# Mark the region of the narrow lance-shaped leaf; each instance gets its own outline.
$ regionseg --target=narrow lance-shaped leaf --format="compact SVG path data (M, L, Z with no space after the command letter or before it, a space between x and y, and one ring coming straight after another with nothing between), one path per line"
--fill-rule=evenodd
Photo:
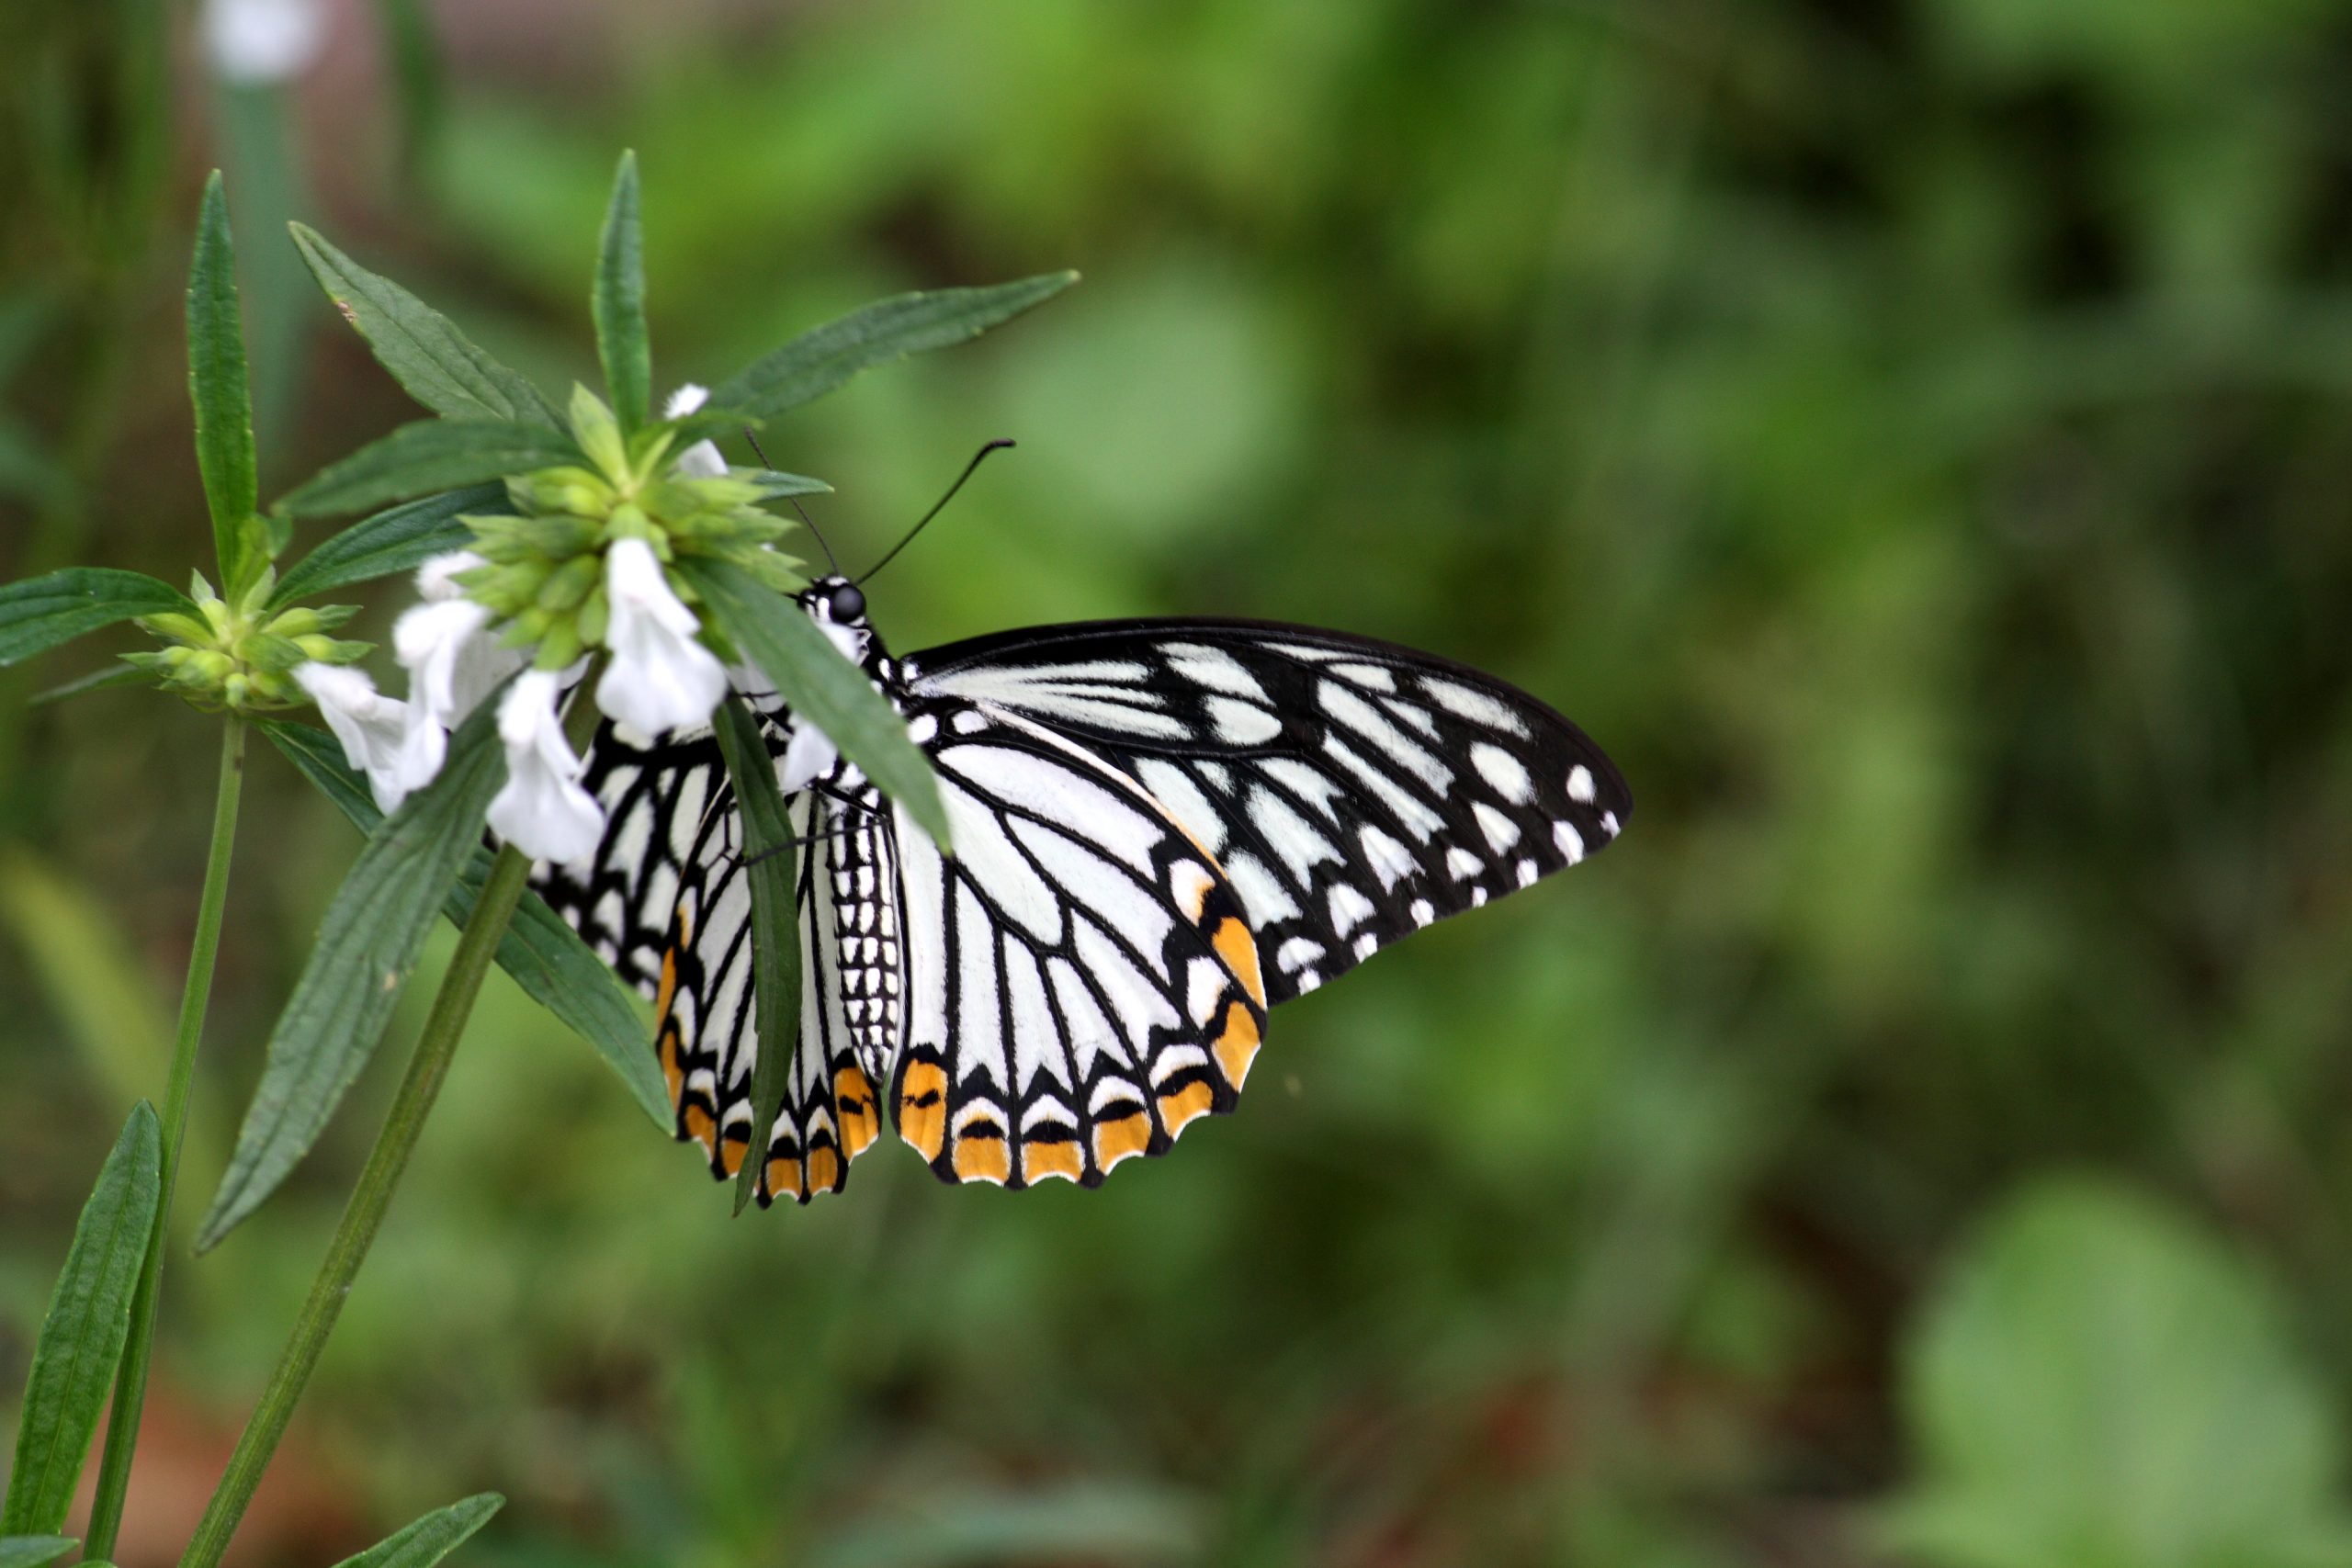
M164 582L141 573L111 569L74 568L0 586L0 667L7 666L87 632L138 616L176 612L194 615L199 612L186 596Z
M329 591L413 570L435 556L469 547L472 534L461 515L498 515L512 512L503 485L492 483L471 486L396 506L367 517L326 539L285 573L272 592L272 606L288 604Z
M263 523L256 516L258 484L246 355L232 236L221 174L216 169L206 183L187 288L187 319L189 379L198 466L211 519L220 570L232 595L257 576L267 557Z
M755 1059L750 1144L738 1175L734 1211L740 1214L752 1197L788 1080L791 1046L799 1028L803 980L793 829L773 762L756 720L740 697L729 693L715 716L714 728L733 788L743 831L742 853L752 893L755 1023L763 1046Z
M76 1539L48 1535L0 1537L0 1568L42 1568L80 1543Z
M796 713L817 726L844 755L904 808L945 849L950 830L931 764L909 735L905 722L858 666L847 660L792 600L763 586L745 568L716 558L681 556L673 568L692 584L728 637L763 671Z
M537 895L525 893L499 948L496 960L528 995L591 1044L656 1124L668 1131L675 1116L650 1047L651 1031L637 998L607 964ZM280 750L362 832L372 833L381 819L362 776L345 763L339 742L322 729L290 721L265 720L261 728ZM492 863L488 852L476 847L442 907L446 915L462 928L469 917Z
M829 392L862 371L910 355L959 344L1035 306L1079 280L1076 271L1065 271L992 287L910 293L878 301L791 340L713 391L712 403L770 417Z
M567 434L526 422L447 418L405 424L326 468L283 499L278 506L291 515L359 512L435 491L476 484L547 467L582 462L582 453Z
M625 434L635 434L650 418L650 345L645 313L645 291L638 170L634 152L624 152L618 164L602 237L592 306L599 352L614 409Z
M503 1495L486 1492L425 1515L377 1545L344 1561L336 1568L432 1568L484 1526L504 1503Z
M198 1250L209 1248L266 1201L307 1153L373 1052L458 873L479 846L487 807L505 774L495 726L496 694L486 699L452 737L444 767L430 785L407 798L370 836L331 903L310 956L268 1043L264 1072L243 1122L227 1173L199 1231Z
M289 224L295 243L324 292L368 344L378 360L418 402L447 417L523 421L555 428L559 422L551 406L521 374L502 364L474 344L448 319L401 286L361 266L308 226Z
M160 1191L162 1132L153 1107L143 1100L135 1107L102 1169L79 1222L35 1348L5 1506L0 1504L0 1536L53 1536L63 1525L128 1336L132 1294L156 1219Z

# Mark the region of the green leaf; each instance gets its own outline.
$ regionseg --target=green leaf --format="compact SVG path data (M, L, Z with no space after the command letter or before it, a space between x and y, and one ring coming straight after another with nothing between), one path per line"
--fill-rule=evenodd
M102 667L85 675L40 691L28 700L28 706L42 706L61 702L95 691L123 686L152 684L154 679L148 671L132 665L119 664L111 667Z
M521 374L502 364L469 340L453 322L399 285L363 268L310 227L289 224L293 239L322 289L368 344L378 360L418 402L446 417L525 422L554 428L558 423L554 409Z
M134 1108L103 1168L79 1221L35 1348L6 1502L0 1506L0 1536L51 1536L63 1525L129 1332L131 1297L155 1223L160 1199L162 1131L153 1107L142 1100Z
M301 975L272 1033L262 1077L239 1133L227 1173L198 1233L198 1250L208 1249L266 1200L308 1151L374 1051L437 912L481 840L488 804L504 778L503 755L494 728L498 694L485 698L452 738L442 771L427 787L411 795L371 834L332 901Z
M0 1568L42 1568L80 1543L75 1539L46 1535L0 1536Z
M87 632L138 616L168 613L198 614L187 597L165 583L141 573L111 569L73 568L0 586L0 667L7 666Z
M350 585L412 570L434 556L469 547L473 536L460 514L507 514L513 510L503 484L488 483L449 491L379 512L326 539L281 577L269 601L274 608Z
M497 961L528 995L591 1044L653 1121L666 1132L674 1125L674 1112L650 1045L651 1031L634 993L541 898L526 891L498 949ZM381 818L362 775L346 764L339 743L324 730L291 721L266 720L259 727L308 779L364 832L372 834ZM444 914L463 928L491 867L489 852L476 847L443 907Z
M908 811L944 849L948 848L948 825L931 763L909 736L905 721L874 687L865 672L843 655L791 599L767 589L740 565L714 558L681 556L673 568L691 583L735 645L761 669L798 715L818 726L845 757Z
M735 472L732 477L743 479L759 487L762 499L775 499L806 494L831 493L833 488L824 481L804 476L772 469L747 469Z
M615 412L625 434L632 434L650 419L650 347L645 314L645 288L637 161L633 152L624 152L617 167L603 231L592 308L600 355Z
M529 422L452 418L407 423L322 471L278 502L281 509L292 515L357 512L435 491L477 484L548 467L582 463L583 454L564 432Z
M782 1043L794 1039L799 1027L803 977L793 828L771 757L754 716L741 698L730 692L720 705L714 726L744 827L744 862L752 890L755 1023L760 1040ZM752 1089L751 1144L739 1171L734 1207L739 1215L752 1197L766 1154L767 1139L780 1111L788 1080L788 1051L778 1049L758 1052Z
M829 392L862 371L910 355L959 344L1035 306L1078 281L1078 273L1065 271L993 287L911 293L878 301L796 338L713 391L712 403L771 417Z
M344 1561L336 1568L432 1568L486 1524L506 1501L501 1495L485 1492L424 1516L377 1545Z
M258 481L246 355L232 235L221 174L215 169L205 186L186 306L190 394L194 411L196 449L226 591L232 598L257 576L268 555L263 525L257 516Z
M1955 1568L2074 1568L2081 1563L2263 1565L2352 1560L2352 1534L2335 1495L2345 1446L2324 1382L2294 1350L2275 1301L2235 1255L2167 1210L2123 1189L2070 1179L2039 1185L2003 1211L1963 1258L1930 1308L1908 1350L1905 1395L1921 1474L1915 1492L1888 1516L1890 1532L1910 1555Z

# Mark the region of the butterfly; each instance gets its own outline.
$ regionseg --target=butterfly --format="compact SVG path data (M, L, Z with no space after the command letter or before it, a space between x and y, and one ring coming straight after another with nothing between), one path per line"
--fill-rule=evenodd
M899 711L934 769L953 833L949 856L772 692L749 691L803 850L796 881L804 992L797 1040L761 1041L754 1023L751 905L741 822L711 729L641 737L602 725L582 779L607 813L607 832L591 863L535 873L539 890L608 964L654 1002L658 1059L676 1111L676 1136L700 1144L715 1177L734 1177L757 1145L759 1201L842 1190L852 1161L880 1139L884 1113L943 1180L1022 1188L1056 1177L1092 1187L1125 1158L1163 1155L1193 1120L1234 1111L1276 1005L1314 990L1410 931L1530 885L1606 847L1628 821L1632 800L1619 771L1578 728L1537 699L1462 664L1358 637L1288 625L1219 619L1106 620L999 633L894 659L871 629L863 591L838 574L817 580L797 600ZM753 1065L769 1047L792 1051L783 1110L768 1129L753 1126Z

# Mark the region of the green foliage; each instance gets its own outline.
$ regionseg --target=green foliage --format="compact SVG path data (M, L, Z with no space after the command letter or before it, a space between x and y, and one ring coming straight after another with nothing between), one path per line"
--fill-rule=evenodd
M473 534L461 513L494 514L504 506L504 486L481 483L395 506L355 524L324 540L280 578L270 602L276 606L365 581L411 571L436 555L467 547Z
M645 313L645 283L637 163L633 152L624 152L619 164L603 233L593 296L593 314L600 360L622 433L632 435L650 418L651 368Z
M524 377L497 362L445 317L404 288L361 267L311 228L295 223L291 234L322 289L366 340L380 364L418 402L450 419L536 423L553 430L560 425L554 411Z
M771 418L835 389L864 370L915 354L962 343L1046 300L1079 280L1077 272L1061 272L993 287L911 293L876 302L794 338L716 389L715 403Z
M0 1506L0 1537L50 1536L63 1526L129 1332L132 1294L156 1220L160 1194L161 1134L155 1111L143 1100L134 1107L84 1208L34 1349L5 1504Z
M212 523L216 555L229 593L241 593L266 565L274 545L258 515L258 478L242 315L225 192L220 172L214 171L205 187L187 290L187 315L189 384L198 466Z
M63 1555L78 1543L73 1539L54 1536L0 1536L0 1568L40 1568Z
M802 1020L802 940L793 823L776 783L775 763L757 719L741 697L730 693L722 702L713 724L743 827L742 849L751 889L756 1024L760 1040L784 1042L797 1038ZM793 1067L786 1051L763 1051L755 1065L752 1093L751 1137L736 1184L734 1212L740 1215L752 1198Z
M680 558L675 570L693 587L724 632L773 683L796 712L808 719L943 846L948 845L949 829L934 777L926 760L908 737L906 725L857 666L846 659L796 604L773 593L741 566L720 559Z
M0 586L0 666L12 664L91 631L136 617L170 613L195 614L195 606L187 597L153 578L134 571L76 567Z
M368 1550L344 1561L336 1568L431 1568L481 1529L506 1501L498 1494L485 1492L424 1516Z
M433 783L407 798L372 834L345 874L270 1038L264 1071L242 1124L227 1172L199 1230L198 1250L209 1249L264 1202L307 1153L377 1046L430 929L469 858L477 852L488 805L505 775L492 695L450 737L447 760Z
M294 516L363 511L433 491L483 483L531 469L580 461L580 448L560 431L529 421L448 417L408 423L332 465L280 500L278 508Z
M543 1006L594 1048L652 1121L666 1133L673 1124L674 1113L648 1043L652 1030L639 1003L609 967L536 895L526 893L497 952L497 962L531 998ZM265 720L259 726L276 746L363 834L373 835L383 819L361 775L348 766L334 738L306 724ZM479 847L472 852L442 908L453 923L463 929L489 870L492 856Z
M1922 1472L1911 1497L1892 1515L1892 1535L1911 1554L1953 1568L2267 1568L2352 1562L2352 1523L2340 1506L2343 1426L2290 1344L2276 1303L2241 1259L2156 1203L2109 1185L2060 1179L2030 1190L1990 1217L1917 1327L1905 1383Z

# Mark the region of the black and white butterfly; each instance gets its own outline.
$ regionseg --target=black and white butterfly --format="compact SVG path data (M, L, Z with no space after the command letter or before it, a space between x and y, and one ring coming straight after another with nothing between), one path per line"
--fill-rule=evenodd
M1583 732L1541 702L1489 676L1435 657L1340 633L1241 620L1112 620L1001 633L894 660L870 630L860 589L830 576L798 595L801 605L868 673L933 763L953 831L951 858L775 696L753 694L804 850L797 879L805 996L797 1042L761 1042L753 1021L751 907L740 822L717 741L707 728L643 739L600 728L582 781L608 812L607 836L585 870L540 872L541 891L622 976L653 998L678 1137L701 1142L715 1175L730 1177L760 1143L759 1200L841 1190L850 1161L877 1140L884 1110L941 1179L1022 1187L1056 1176L1092 1186L1125 1157L1161 1155L1194 1118L1231 1111L1265 1035L1267 1009L1317 988L1403 935L1572 865L1615 839L1632 810L1623 777ZM770 1129L753 1128L752 1066L768 1046L794 1052L783 1111Z

